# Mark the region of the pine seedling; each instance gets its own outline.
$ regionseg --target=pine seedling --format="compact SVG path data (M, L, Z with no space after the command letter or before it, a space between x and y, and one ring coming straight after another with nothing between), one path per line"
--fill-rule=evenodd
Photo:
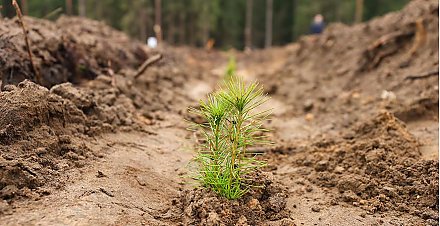
M236 72L236 61L234 56L230 56L229 59L224 76L225 81L229 81L235 76Z
M192 109L192 112L203 118L206 122L195 124L203 136L203 140L199 146L195 162L197 163L198 169L195 178L204 186L229 199L236 199L241 197L249 191L253 185L249 178L257 169L265 165L265 162L255 159L256 153L249 151L249 147L259 144L267 143L264 135L261 135L266 131L262 127L262 123L269 116L269 111L256 112L256 108L265 102L267 98L263 93L263 88L256 83L246 85L242 79L235 76L220 87L220 90L209 95L206 101L200 101L200 109Z

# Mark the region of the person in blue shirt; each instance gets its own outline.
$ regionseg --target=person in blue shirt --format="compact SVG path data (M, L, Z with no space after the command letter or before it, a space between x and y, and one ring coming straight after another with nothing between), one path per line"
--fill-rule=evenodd
M310 33L313 34L318 34L322 33L325 27L324 18L321 14L316 14L318 15L315 15L312 23L310 27Z

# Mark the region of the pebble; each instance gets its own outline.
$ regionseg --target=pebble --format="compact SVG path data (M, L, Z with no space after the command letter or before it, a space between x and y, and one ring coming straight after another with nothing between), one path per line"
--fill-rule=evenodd
M253 198L254 199L251 199L248 203L249 208L253 210L260 209L261 209L261 207L259 201L257 199Z
M17 194L19 190L18 189L15 185L7 185L1 190L0 191L0 197L4 199L8 199L12 198Z
M207 222L208 224L213 225L217 225L219 224L221 220L217 213L215 212L210 212L208 215Z
M319 212L322 210L318 207L315 206L310 209L313 209L311 210L315 212Z
M303 110L306 112L307 112L313 109L314 105L313 100L309 99L308 99L304 102L303 106Z
M324 160L319 161L317 164L316 162L315 170L319 172L320 171L325 171L328 167L328 161Z
M334 170L334 173L341 174L346 170L344 168L340 166L336 166Z
M314 115L310 113L309 113L305 115L305 120L310 121L312 121L314 119Z

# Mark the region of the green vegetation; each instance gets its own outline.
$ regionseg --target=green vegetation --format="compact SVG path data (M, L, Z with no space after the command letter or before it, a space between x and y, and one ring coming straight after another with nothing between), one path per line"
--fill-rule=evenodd
M229 81L235 76L236 70L236 61L234 56L230 56L229 59L225 73L224 77L225 81Z
M256 108L265 102L267 98L263 93L263 88L256 83L246 85L243 80L234 76L217 91L209 95L206 101L200 101L200 109L192 109L192 112L204 119L204 123L195 124L196 128L203 134L203 142L199 145L197 157L194 159L198 167L198 171L195 177L202 185L229 199L235 199L239 198L248 192L253 186L249 177L255 170L265 165L265 163L254 158L256 154L251 152L248 148L254 145L267 143L264 135L265 129L262 128L262 123L269 115L269 111L256 112Z
M252 28L251 37L252 46L258 48L264 47L265 37L266 0L253 0L252 8L246 9L246 0L160 0L161 10L161 22L164 40L173 45L204 46L209 38L214 38L216 47L225 49L232 48L243 49L245 38L245 20L246 10L250 10L253 17L251 24ZM122 30L139 39L145 41L147 36L154 36L153 26L155 22L155 0L133 0L129 1L113 0L22 0L18 2L23 5L22 9L25 14L36 17L52 16L60 7L65 14L69 11L68 2L72 4L70 11L75 15L80 14L79 6L82 2L86 17L101 20L118 29ZM350 0L278 0L273 2L273 45L282 45L294 41L300 36L308 33L310 24L314 15L319 13L323 15L327 24L331 22L342 22L348 24L354 23L356 0ZM388 12L401 9L410 0L364 0L363 20L368 20L376 16L382 15ZM11 17L15 15L14 9L11 5L11 0L0 0L2 7L1 12L2 16ZM50 19L57 19L54 15Z

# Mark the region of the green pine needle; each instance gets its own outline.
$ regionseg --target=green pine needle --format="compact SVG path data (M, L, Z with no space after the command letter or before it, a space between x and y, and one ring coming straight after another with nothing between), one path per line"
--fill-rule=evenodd
M262 123L269 115L269 111L256 112L256 108L262 104L267 100L262 88L258 83L253 83L246 85L244 81L237 76L233 76L226 80L224 85L216 92L209 95L206 101L200 101L200 109L192 109L192 112L204 118L204 123L195 124L203 136L203 142L199 145L197 155L194 160L197 164L198 168L195 178L204 186L229 199L236 199L241 197L249 191L253 186L245 177L265 165L265 162L259 161L255 159L256 154L248 151L248 147L258 144L264 144L268 143L262 135L266 130L262 128Z

